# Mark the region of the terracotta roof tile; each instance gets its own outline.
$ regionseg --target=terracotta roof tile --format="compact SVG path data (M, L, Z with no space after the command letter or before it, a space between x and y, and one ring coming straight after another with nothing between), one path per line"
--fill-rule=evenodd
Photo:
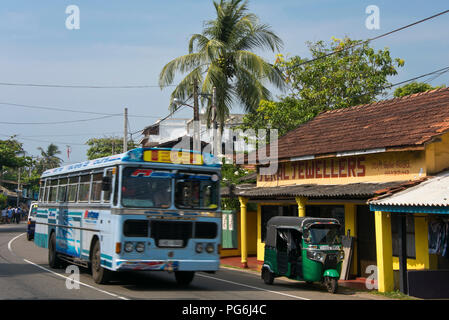
M449 130L449 88L444 88L393 99L342 109L328 111L320 114L312 120L291 131L278 139L278 159L350 151L394 147L417 146L423 145L434 137Z

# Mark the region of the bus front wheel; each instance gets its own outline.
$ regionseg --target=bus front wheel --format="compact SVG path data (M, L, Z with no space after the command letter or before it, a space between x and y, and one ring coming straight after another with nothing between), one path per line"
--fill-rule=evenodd
M194 277L195 272L193 271L175 271L175 276L176 280L179 285L184 286L189 285L192 281Z
M91 260L91 268L92 276L96 284L106 284L110 279L111 275L111 271L106 269L101 266L101 259L100 242L96 241L94 245Z

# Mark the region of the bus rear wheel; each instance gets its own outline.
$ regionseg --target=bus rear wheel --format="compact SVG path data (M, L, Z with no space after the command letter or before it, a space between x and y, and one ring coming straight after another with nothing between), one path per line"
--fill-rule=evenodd
M51 232L50 240L48 246L48 262L50 267L54 269L58 269L61 268L63 264L61 259L57 256L56 247L56 236L55 232Z
M194 271L175 271L175 277L178 284L178 285L185 286L189 285L193 280L195 273Z
M96 241L93 247L92 255L91 260L91 269L93 280L98 284L105 284L110 281L112 271L106 269L101 266L101 259L100 242Z

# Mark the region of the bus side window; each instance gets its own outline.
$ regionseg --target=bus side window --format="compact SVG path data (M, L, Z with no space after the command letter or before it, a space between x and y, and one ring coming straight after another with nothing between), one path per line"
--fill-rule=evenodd
M48 202L56 202L57 194L58 183L58 179L53 179L55 180L51 180L50 183L49 191Z
M112 186L111 188L110 186L108 191L104 191L103 196L103 202L105 203L109 203L111 199L112 190ZM105 177L108 177L111 184L113 180L112 169L111 167L111 169L107 169L105 173Z
M66 198L67 188L68 178L61 178L60 180L59 178L58 195L57 202L66 202Z
M116 206L118 205L118 195L119 175L120 171L119 167L115 167L115 179L113 179L114 185L114 195L113 205Z
M38 200L39 198L39 202L44 202L45 196L45 180L41 180L40 182L39 195Z
M48 203L49 196L50 190L50 182L52 182L48 179L46 179L45 188L45 192L44 194L45 196L43 200L46 203Z
M76 202L77 200L78 186L79 180L79 176L74 176L76 177L71 177L69 178L68 193L68 202Z
M81 176L79 188L78 201L81 202L87 202L89 201L90 185L91 180L91 176L90 174L86 174Z
M95 173L94 175L93 173L93 178L91 192L91 196L90 198L91 202L100 202L101 198L101 191L103 173Z

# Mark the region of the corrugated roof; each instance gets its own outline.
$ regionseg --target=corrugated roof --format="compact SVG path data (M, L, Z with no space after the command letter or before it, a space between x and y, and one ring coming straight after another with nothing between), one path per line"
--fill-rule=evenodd
M340 185L321 185L313 184L291 185L272 187L257 187L253 185L236 186L234 193L237 196L243 196L251 198L265 198L288 197L296 197L301 196L311 198L321 198L326 197L331 198L346 197L369 198L380 194L386 192L391 189L399 187L406 182L402 181L395 181L397 182L377 183L356 183ZM223 193L223 196L228 195Z
M449 130L449 87L378 102L325 112L320 114L310 121L289 132L278 139L278 159L325 154L329 154L341 152L367 150L384 148L411 147L421 146L435 137Z
M417 185L404 190L385 197L380 197L377 199L371 201L368 203L374 205L397 206L439 206L437 207L449 206L449 171L445 171Z

